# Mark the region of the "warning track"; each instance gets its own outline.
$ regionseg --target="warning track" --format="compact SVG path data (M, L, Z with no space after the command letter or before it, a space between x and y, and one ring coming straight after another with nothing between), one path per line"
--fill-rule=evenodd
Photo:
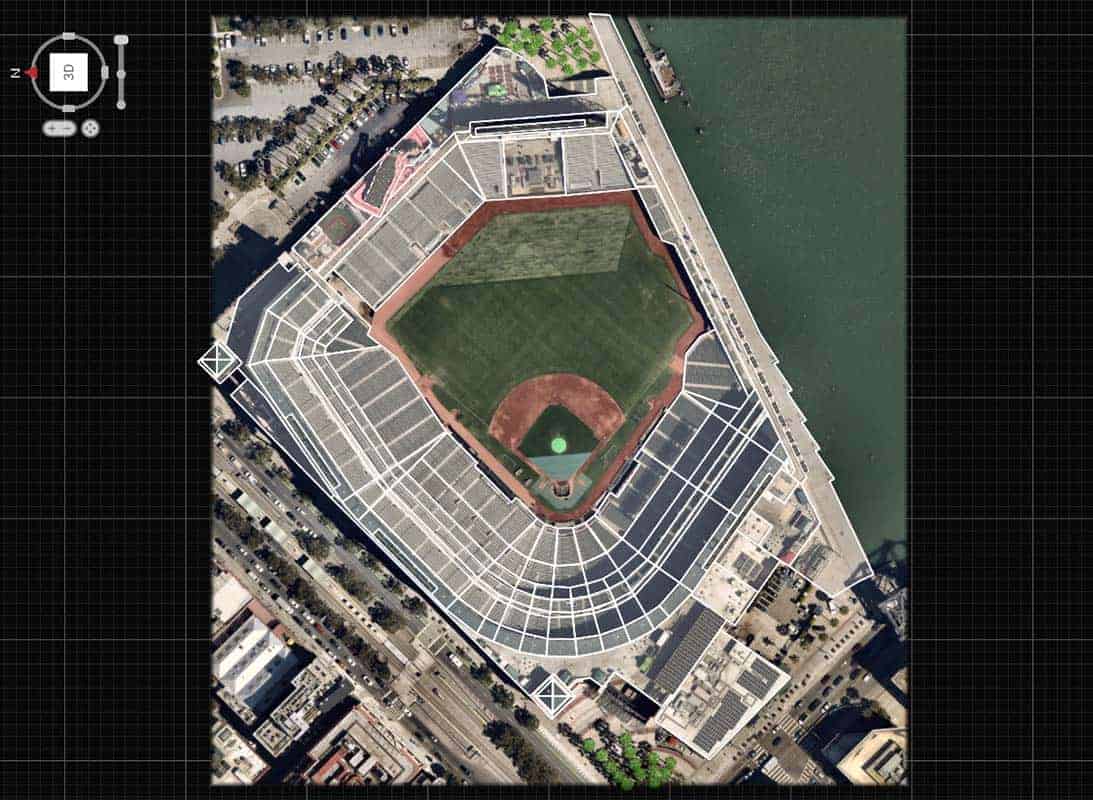
M642 439L682 388L684 353L705 328L705 321L690 298L689 291L667 246L653 231L635 192L630 190L587 195L526 198L485 203L374 311L371 336L399 359L441 420L475 451L477 458L543 519L554 522L568 522L586 517L637 449ZM562 513L548 508L526 488L476 436L436 396L433 377L422 374L387 327L400 311L484 226L501 214L620 204L630 206L635 223L650 250L663 257L670 267L677 293L686 300L692 323L675 344L669 366L670 378L664 389L648 401L648 409L606 469L577 506ZM491 435L513 453L519 452L520 431L525 432L550 401L532 401L534 394L560 393L557 402L567 407L597 434L602 448L622 424L626 416L607 392L591 380L578 391L575 381L588 380L572 373L554 373L527 380L508 392L490 422ZM582 412L578 396L587 389L593 398ZM492 433L496 423L503 438ZM556 375L565 379L553 385ZM545 381L540 387L535 384L540 378ZM504 418L497 419L504 408ZM610 427L610 434L600 435Z

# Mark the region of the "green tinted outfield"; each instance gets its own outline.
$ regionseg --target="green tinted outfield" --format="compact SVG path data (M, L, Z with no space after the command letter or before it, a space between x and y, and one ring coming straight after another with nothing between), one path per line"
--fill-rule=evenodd
M509 390L525 380L546 373L573 372L602 385L627 415L654 392L670 361L674 345L692 322L687 303L678 293L667 263L649 249L628 208L615 206L612 214L597 215L598 227L590 230L587 217L572 215L571 210L503 215L490 222L432 281L397 313L388 327L419 369L437 380L440 400L461 410L464 423L486 443L491 442L486 431L493 412ZM529 237L536 231L550 233L530 240L551 254L565 253L567 244L575 242L579 256L555 261L575 268L590 258L603 269L613 261L613 271L588 272L557 277L498 280L487 276L511 275L511 270L534 267L538 248L510 250L493 246L472 248L479 237L487 236L487 243L500 241L490 229L501 222L506 242L515 224ZM445 273L455 265L455 270L472 272L488 282L445 285ZM584 246L597 241L602 249L590 255ZM612 241L621 243L614 255L606 244ZM567 220L566 226L557 225L556 218Z
M616 271L631 214L626 206L607 205L597 207L566 209L544 212L502 214L485 226L444 268L434 279L435 285L460 285L496 281L554 277L566 275Z

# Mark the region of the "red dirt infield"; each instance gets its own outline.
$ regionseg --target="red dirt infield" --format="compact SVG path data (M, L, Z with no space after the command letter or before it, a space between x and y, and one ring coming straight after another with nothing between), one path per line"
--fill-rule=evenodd
M520 453L520 444L527 432L549 405L563 405L591 430L600 444L595 449L596 454L624 422L625 416L615 400L601 387L593 381L573 373L552 373L531 378L513 388L498 405L490 422L489 433L510 451Z
M585 517L636 451L641 441L682 388L684 354L704 329L705 325L667 247L652 230L635 190L585 195L540 197L485 202L392 294L375 310L371 331L371 337L398 358L441 420L475 451L476 456L541 518L551 522L571 522ZM410 358L387 328L388 323L403 305L416 295L484 226L499 215L603 205L627 205L649 248L664 259L669 266L679 294L687 300L692 322L675 346L670 364L672 376L665 389L649 401L649 409L594 486L590 488L577 506L564 512L549 509L534 495L482 444L458 421L458 416L443 405L432 390L433 379L418 372ZM527 394L519 405L506 409L512 420L522 420L526 413L532 416L522 430L526 430L549 403L529 399L541 391L549 394L550 378L567 378L554 388L565 394L560 401L594 431L604 447L611 434L599 436L605 425L612 424L611 432L617 431L624 417L616 402L598 385L578 375L566 373L533 378L515 387L504 399L491 420L490 432L508 449L517 454L520 438L509 442L519 423L505 421L501 430L507 438L499 438L493 430L498 414L522 387ZM588 419L581 411L576 384L566 384L569 379L585 382L604 395L619 416L616 425L598 400L590 405ZM534 385L538 380L546 380L541 388Z

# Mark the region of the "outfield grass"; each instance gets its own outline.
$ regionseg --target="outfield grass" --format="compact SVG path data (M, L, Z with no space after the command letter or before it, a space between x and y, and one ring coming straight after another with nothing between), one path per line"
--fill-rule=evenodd
M596 207L561 209L555 211L503 214L491 221L454 257L434 279L435 285L458 285L616 271L631 214L626 206L606 205Z
M388 327L421 371L434 377L443 388L442 401L460 410L468 427L480 437L498 405L511 388L532 377L553 372L573 372L601 384L627 415L655 392L676 342L691 322L687 303L678 293L672 276L662 258L651 252L626 209L621 246L615 271L462 285L446 285L438 281L444 270L396 314ZM612 231L600 230L601 238L616 234Z

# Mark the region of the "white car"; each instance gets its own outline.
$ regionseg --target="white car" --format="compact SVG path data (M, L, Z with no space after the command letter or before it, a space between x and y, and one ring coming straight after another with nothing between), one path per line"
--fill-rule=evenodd
M321 30L317 30L315 34L315 39L316 43L318 43L322 42L323 35L323 31Z

